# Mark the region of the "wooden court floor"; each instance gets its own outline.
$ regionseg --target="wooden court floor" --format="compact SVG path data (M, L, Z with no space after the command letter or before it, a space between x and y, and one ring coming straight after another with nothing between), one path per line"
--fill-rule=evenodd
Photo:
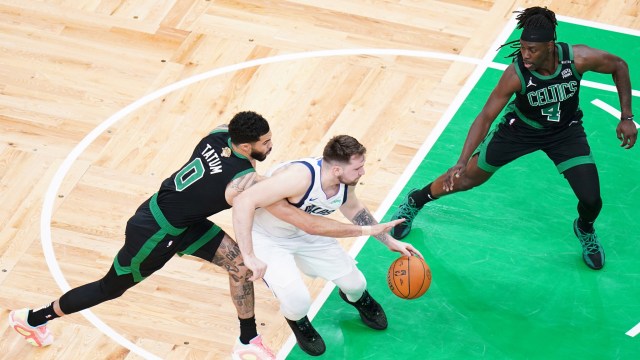
M319 154L324 143L332 136L345 132L360 139L368 147L367 172L358 190L359 197L375 212L476 66L472 63L441 58L407 57L397 52L347 51L351 49L392 49L426 51L481 60L516 9L534 5L549 6L556 14L640 30L639 1L605 0L542 1L322 0L269 1L193 0L49 0L0 0L0 235L0 359L139 359L145 356L114 340L118 337L162 359L227 359L239 331L235 311L229 298L227 276L213 265L186 258L175 258L165 268L118 299L91 309L93 315L114 332L107 334L79 313L49 323L57 341L49 348L34 349L8 327L7 316L11 309L41 306L62 295L61 282L73 287L99 279L106 271L122 242L125 223L140 202L156 191L161 181L185 161L196 141L216 125L227 122L237 111L255 110L270 120L274 136L274 151L258 170L262 171L276 161ZM258 330L276 351L291 334L278 310L278 304L262 284L256 284ZM229 212L211 218L232 234ZM308 280L315 295L324 283ZM355 239L344 239L346 249ZM308 54L322 49L334 52Z

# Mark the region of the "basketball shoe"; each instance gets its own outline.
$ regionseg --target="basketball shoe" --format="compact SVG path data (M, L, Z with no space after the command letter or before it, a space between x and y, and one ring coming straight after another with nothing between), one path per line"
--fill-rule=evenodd
M323 339L310 322L307 316L306 316L299 320L294 321L286 319L296 338L298 344L303 351L312 356L318 356L322 354L326 351L326 346Z
M412 189L408 194L405 200L399 207L396 212L392 215L391 221L404 218L405 221L395 226L390 232L393 237L397 239L402 239L406 237L411 230L413 220L414 220L418 213L421 209L421 207L417 207L415 202L411 195L419 189Z
M267 347L263 344L261 335L258 335L249 342L249 344L244 344L238 339L236 339L236 342L233 348L232 355L233 360L271 360L275 359L274 353Z
M45 324L35 327L28 324L27 320L29 309L12 310L9 315L9 323L13 329L23 336L28 343L34 346L41 347L47 346L53 344L53 336L50 332Z
M366 289L360 299L355 302L349 301L346 295L339 289L339 295L343 300L357 309L363 322L370 327L377 330L382 330L387 328L388 324L385 312L380 305L370 295Z
M573 224L574 232L582 245L583 253L583 259L587 266L595 270L603 269L602 268L605 262L605 255L602 247L594 230L593 232L585 232L578 227L578 219L576 219Z

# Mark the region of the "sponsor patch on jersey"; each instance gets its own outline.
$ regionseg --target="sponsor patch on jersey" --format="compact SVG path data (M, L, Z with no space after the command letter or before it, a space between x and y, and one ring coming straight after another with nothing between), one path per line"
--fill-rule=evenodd
M572 70L570 69L564 69L561 74L563 79L568 77L572 76Z

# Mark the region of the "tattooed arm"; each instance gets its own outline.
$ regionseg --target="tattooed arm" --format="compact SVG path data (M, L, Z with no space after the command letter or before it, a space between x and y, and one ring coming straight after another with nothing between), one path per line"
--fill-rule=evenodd
M228 204L233 205L233 199L241 193L262 179L263 177L255 172L251 172L241 177L235 179L230 182L227 186L225 193L225 197Z
M358 223L349 224L337 221L324 216L311 215L283 200L266 207L266 210L281 220L291 224L309 234L336 238L353 237L364 235L378 236L381 234L387 233L396 225L404 221L404 219L400 219L380 224L376 223L368 224L363 224L368 226L362 226Z
M340 208L340 209L344 216L354 224L364 226L374 226L378 223L370 212L362 202L357 197L355 193L355 186L350 186L348 189L347 200ZM423 256L412 245L395 239L387 233L382 233L373 236L380 242L385 245L391 250L407 256L414 255Z

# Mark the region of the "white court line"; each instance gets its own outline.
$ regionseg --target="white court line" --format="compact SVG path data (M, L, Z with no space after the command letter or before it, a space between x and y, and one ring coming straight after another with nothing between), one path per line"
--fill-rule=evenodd
M591 103L597 107L601 109L615 117L616 119L620 119L621 117L621 112L612 106L606 103L599 99L594 99ZM640 128L640 125L636 122L634 121L636 128Z
M475 64L482 63L479 59L450 54L425 51L397 49L341 49L337 50L327 50L288 54L258 59L216 69L185 79L148 94L125 107L101 123L81 140L66 157L56 172L45 193L41 217L41 241L46 262L55 281L62 291L66 292L71 289L62 272L56 259L51 236L51 222L54 203L62 182L64 178L77 158L100 134L132 112L153 101L174 91L206 79L247 68L273 63L320 57L359 55L386 56L404 56L428 58L451 61L457 61ZM98 329L122 346L146 359L160 359L159 357L141 348L119 334L87 309L80 313Z
M374 214L375 218L379 221L389 209L408 181L444 130L452 118L468 95L475 86L488 67L504 70L507 65L492 63L491 61L495 55L495 51L508 37L515 27L516 22L514 17L507 24L501 33L496 39L484 57L438 122L416 154L408 165L399 179L390 191ZM308 316L311 320L315 316L335 288L335 284L331 282L327 282L311 306ZM284 359L296 344L295 336L291 335L278 353L276 359ZM351 248L349 254L355 258L369 238L368 236L363 236L358 238Z
M480 65L471 76L459 94L438 123L382 204L375 216L379 219L387 210L433 145L461 104L487 67L503 69L504 65L491 63L493 46L482 60L457 55L426 51L395 49L348 49L313 51L309 52L287 54L254 60L220 68L196 75L167 86L142 97L114 114L96 127L79 142L66 157L54 175L44 197L41 218L41 242L46 262L55 281L62 291L66 292L71 289L62 272L56 259L51 237L51 221L55 199L64 178L77 158L103 132L129 114L156 99L197 82L235 71L266 64L312 58L336 56L365 55L420 57L451 61L460 61ZM116 332L102 321L89 310L85 310L80 313L99 330L125 348L146 359L158 359L160 358L134 344ZM511 19L501 35L496 41L494 47L504 41L515 26L515 20ZM311 315L315 315L328 295L323 298L319 297L313 305ZM362 247L366 239L360 238L350 253L354 256ZM279 358L283 353L284 347L278 354ZM327 292L326 286L321 295ZM285 345L290 343L291 338Z
M558 15L556 17L558 21L570 23L587 27L605 30L640 37L640 31L633 29L627 28L606 24L571 17Z
M639 323L636 325L631 329L625 333L627 335L631 337L634 337L640 333L640 323Z

